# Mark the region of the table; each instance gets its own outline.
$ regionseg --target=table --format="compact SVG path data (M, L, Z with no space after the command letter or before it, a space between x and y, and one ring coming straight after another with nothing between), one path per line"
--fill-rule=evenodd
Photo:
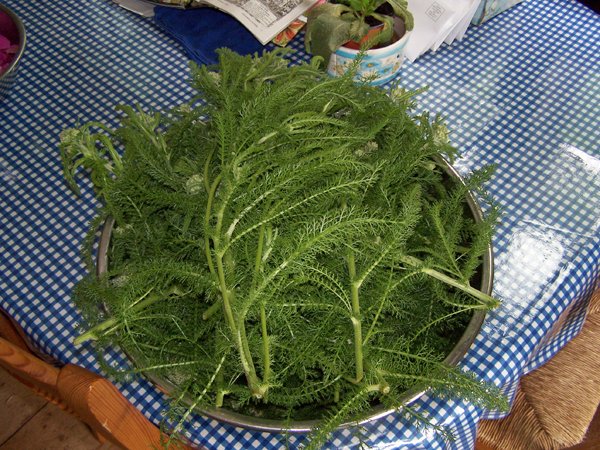
M488 316L477 340L461 363L483 379L502 386L510 397L515 391L519 377L545 363L580 330L588 297L600 272L600 69L600 17L576 1L528 0L469 32L463 41L404 65L400 77L403 85L412 89L428 84L430 89L418 97L419 107L443 115L452 131L451 140L463 152L455 167L463 174L491 162L498 167L487 188L502 209L502 221L494 239L495 265L494 293L504 304ZM82 319L69 297L73 286L87 273L79 252L82 240L97 207L90 184L85 181L80 199L73 196L63 181L57 144L60 130L92 120L117 125L116 104L138 104L145 109L165 110L189 99L187 59L180 46L150 23L103 0L26 1L4 0L25 21L29 41L15 85L0 107L0 306L19 322L40 349L60 360L98 371L102 370L92 346L75 347L71 342ZM362 436L375 448L438 449L463 449L473 447L478 420L499 416L498 412L482 411L464 402L425 396L416 403L418 410L453 431L456 440L448 442L431 431L416 429L396 413L365 426ZM197 415L185 427L192 441L210 448L282 448L285 436L238 429ZM160 423L167 400L146 380L116 383L121 392L152 421ZM338 431L329 445L333 448L359 448L359 440L351 431ZM116 348L103 356L107 364L120 367L126 359ZM294 41L295 60L307 60L300 41ZM291 448L300 444L302 437L290 437Z

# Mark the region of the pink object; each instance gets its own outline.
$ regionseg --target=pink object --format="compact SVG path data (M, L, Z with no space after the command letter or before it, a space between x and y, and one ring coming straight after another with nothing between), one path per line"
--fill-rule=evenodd
M18 50L19 34L16 26L8 15L0 10L0 75L6 71L12 62Z

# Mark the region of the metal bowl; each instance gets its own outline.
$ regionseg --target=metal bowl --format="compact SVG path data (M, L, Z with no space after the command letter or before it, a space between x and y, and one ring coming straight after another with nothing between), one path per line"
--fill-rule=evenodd
M197 411L201 414L235 426L268 432L304 433L309 432L319 424L320 420L302 420L282 421L245 415L223 408L205 407ZM449 366L456 366L466 353L478 334L485 318L486 311L478 309L473 314L463 334L446 358L443 363ZM108 218L105 222L102 229L97 253L96 270L98 277L108 270L108 253L114 222L113 218ZM483 258L479 273L480 281L478 289L491 296L493 284L493 251L490 244ZM383 417L395 411L394 409L386 409L382 404L374 407L360 418L340 425L339 428L363 424ZM177 385L167 380L145 372L145 376L167 395L175 391ZM469 211L476 222L480 222L484 219L482 209L472 193L468 193L466 200ZM401 398L403 404L410 404L423 395L427 389L421 386L407 390ZM463 179L455 169L443 159L439 158L437 162L441 164L450 178L464 184ZM135 362L135 358L128 354L131 360ZM191 405L191 399L184 399Z
M26 46L26 33L24 25L18 16L10 9L6 6L0 4L0 12L6 13L15 25L19 36L19 48L16 55L6 71L0 75L0 102L6 96L15 78L20 61Z

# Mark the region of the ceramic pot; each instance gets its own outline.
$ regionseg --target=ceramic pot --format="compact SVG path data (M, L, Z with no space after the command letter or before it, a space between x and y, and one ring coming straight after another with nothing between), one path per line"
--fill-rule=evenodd
M406 32L400 39L388 46L374 49L367 50L364 55L359 67L355 79L360 80L366 78L370 78L370 84L377 85L385 84L394 78L398 73L402 65L404 58L404 50L410 36L410 32ZM354 62L361 51L343 46L331 55L327 70L331 76L339 76L345 73Z

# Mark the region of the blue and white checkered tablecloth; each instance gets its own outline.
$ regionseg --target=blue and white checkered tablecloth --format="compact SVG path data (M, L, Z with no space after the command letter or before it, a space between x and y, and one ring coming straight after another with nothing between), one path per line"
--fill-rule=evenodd
M519 377L546 362L580 330L587 300L600 271L600 17L573 0L528 0L468 33L463 41L404 65L400 77L408 89L429 85L430 89L418 98L421 107L444 115L452 131L452 140L463 152L456 166L461 173L492 162L498 167L488 189L503 209L502 222L495 237L495 294L504 305L489 315L478 338L462 363L482 378L505 387L507 394L515 391ZM84 186L81 199L73 196L63 182L57 144L61 129L94 120L117 125L116 104L140 104L143 108L164 111L190 98L187 59L180 47L154 25L103 0L67 0L59 1L1 0L18 13L27 27L29 42L17 79L9 96L0 103L0 306L14 317L42 350L61 360L99 371L100 367L90 346L76 347L71 343L81 318L70 299L71 289L86 272L79 253L82 240L97 207L90 185ZM366 426L361 435L373 448L432 449L464 449L473 447L478 419L495 416L463 402L425 396L416 403L419 411L453 430L456 440L449 442L429 430L414 428L395 413ZM240 429L197 416L185 427L193 441L208 448L279 449L287 445L285 436ZM146 380L116 384L126 397L156 424L163 418L166 399ZM338 431L329 446L333 448L358 448L361 443L354 432ZM113 350L105 359L117 367L124 363L123 354ZM306 59L300 42L295 42L296 59ZM303 438L290 437L289 446L296 447Z

